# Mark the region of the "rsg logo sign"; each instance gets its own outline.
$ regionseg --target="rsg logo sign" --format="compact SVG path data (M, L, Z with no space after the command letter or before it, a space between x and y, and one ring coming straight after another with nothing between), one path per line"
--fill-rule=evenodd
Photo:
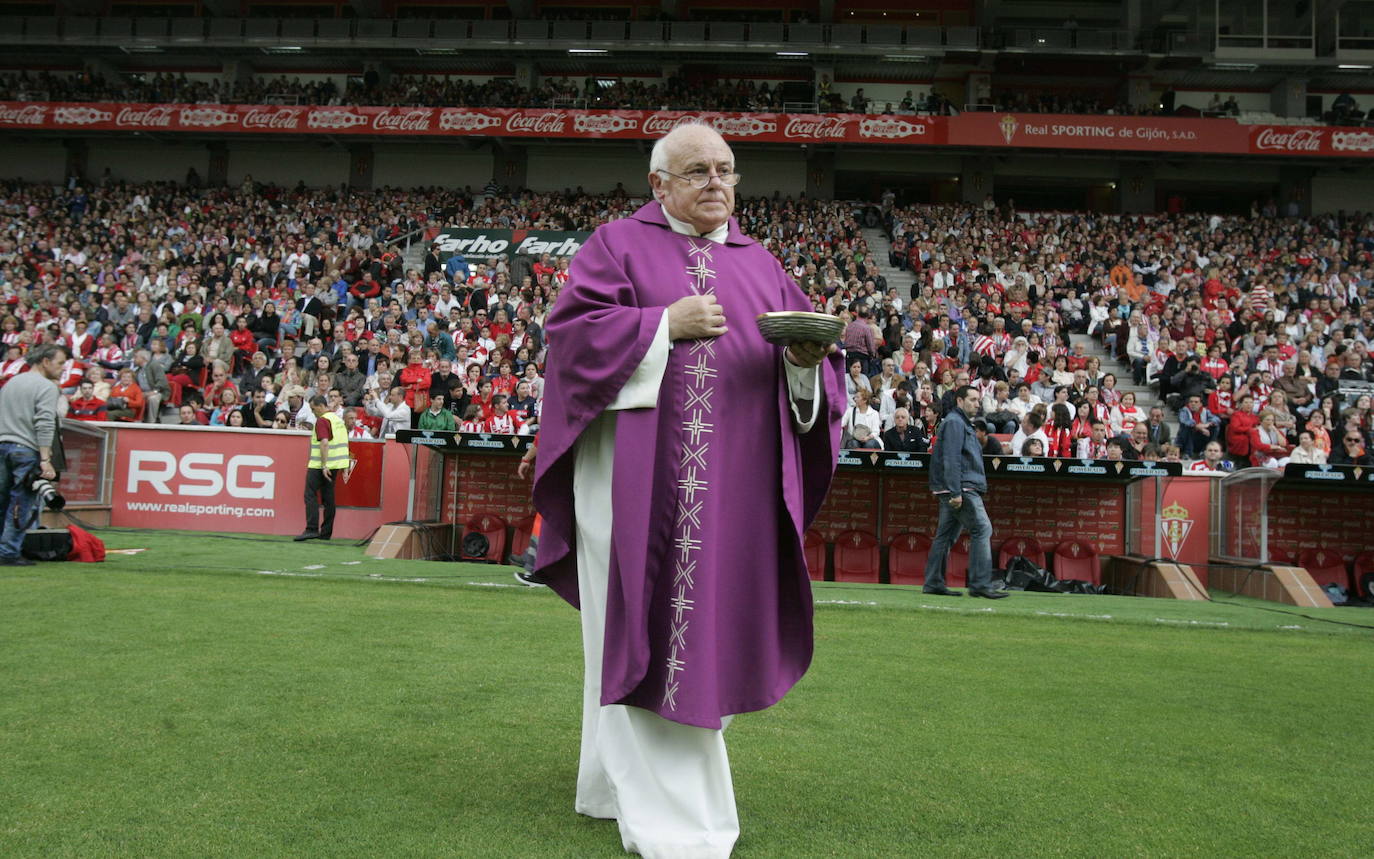
M269 456L242 454L229 457L226 464L224 455L217 453L190 453L179 457L167 451L151 450L131 450L129 457L126 491L132 495L145 485L161 495L175 495L197 497L214 497L226 492L232 498L247 499L273 499L275 491L275 474L271 469L275 460Z

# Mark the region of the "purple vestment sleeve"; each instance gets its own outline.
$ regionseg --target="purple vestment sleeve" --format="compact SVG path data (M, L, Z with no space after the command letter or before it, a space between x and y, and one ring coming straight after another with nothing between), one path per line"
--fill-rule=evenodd
M617 258L607 249L602 231L595 232L574 258L569 278L547 319L546 330L553 359L548 364L541 422L540 454L536 463L535 502L545 519L540 542L540 567L551 566L543 575L565 599L577 606L575 569L571 537L574 531L572 496L574 446L582 431L608 406L645 357L667 307L638 307L638 295Z
M783 439L797 437L796 456L787 461L788 446L784 445L784 485L800 486L801 493L785 493L799 542L818 514L830 487L839 453L842 433L840 421L845 408L844 360L841 352L827 358L821 369L821 385L815 395L824 397L822 408L810 432L797 434L792 420L787 385L783 384L779 400ZM777 273L784 309L796 311L813 311L812 304L800 287L780 268Z

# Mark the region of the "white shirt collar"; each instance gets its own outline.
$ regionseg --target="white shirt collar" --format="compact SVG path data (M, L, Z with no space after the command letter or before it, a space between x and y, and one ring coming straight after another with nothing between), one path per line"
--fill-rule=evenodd
M709 233L704 235L691 225L675 218L663 207L663 213L671 229L677 233L692 236L700 236L717 243L723 243L728 236L729 228L728 221Z

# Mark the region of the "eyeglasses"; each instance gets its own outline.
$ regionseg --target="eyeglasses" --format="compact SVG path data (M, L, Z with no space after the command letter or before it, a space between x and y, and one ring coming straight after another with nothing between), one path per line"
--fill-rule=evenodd
M1349 437L1345 439L1345 443L1360 443L1361 439L1358 437Z
M695 170L685 174L678 174L661 168L656 171L686 181L692 188L703 189L707 187L713 178L719 179L724 186L736 186L742 178L739 172L712 173L702 170Z

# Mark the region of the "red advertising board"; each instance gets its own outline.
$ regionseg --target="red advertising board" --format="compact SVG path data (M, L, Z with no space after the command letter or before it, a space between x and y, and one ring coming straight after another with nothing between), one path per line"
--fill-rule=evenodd
M1257 154L1311 156L1368 157L1374 150L1374 131L1350 128L1337 128L1321 126L1266 126L1250 126L1250 151Z
M707 122L731 142L810 143L858 143L972 147L1351 157L1370 157L1374 150L1374 131L1320 126L1243 125L1232 119L973 112L949 117L902 115L741 113L683 111L518 109L498 108L100 103L0 102L0 130L207 132L224 134L321 135L409 138L463 136L578 139L653 139L686 122Z
M178 105L103 103L42 103L0 102L0 129L246 133L292 135L313 134L403 137L428 136L477 136L592 139L645 139L661 136L684 122L706 122L731 141L796 142L944 143L944 120L937 118L846 114L822 115L619 110L607 111L536 109L328 106Z
M1007 538L1035 536L1047 550L1063 540L1074 539L1093 544L1103 554L1118 554L1124 551L1125 490L1122 485L1075 481L1021 481L1005 479L991 482L985 505L994 528L993 539L994 550ZM830 542L842 530L857 529L873 532L885 543L895 536L909 531L933 537L938 523L938 510L924 479L856 472L838 473L813 527ZM879 504L880 480L882 500Z
M116 527L286 534L299 533L304 527L304 492L308 434L263 430L208 429L171 427L113 428L114 464L110 523ZM352 441L349 452L358 463L352 475L336 487L335 537L364 537L382 522L405 516L408 472L405 450L394 442Z
M1102 116L1006 113L967 113L951 119L948 140L951 145L1004 148L1033 148L1168 152L1237 153L1250 152L1247 128L1229 119L1200 119L1142 116Z
M1350 557L1369 551L1374 542L1370 537L1370 524L1374 519L1374 493L1324 492L1319 489L1293 488L1278 484L1268 496L1268 544L1271 554L1276 550L1285 551L1295 558L1305 549L1323 549Z

